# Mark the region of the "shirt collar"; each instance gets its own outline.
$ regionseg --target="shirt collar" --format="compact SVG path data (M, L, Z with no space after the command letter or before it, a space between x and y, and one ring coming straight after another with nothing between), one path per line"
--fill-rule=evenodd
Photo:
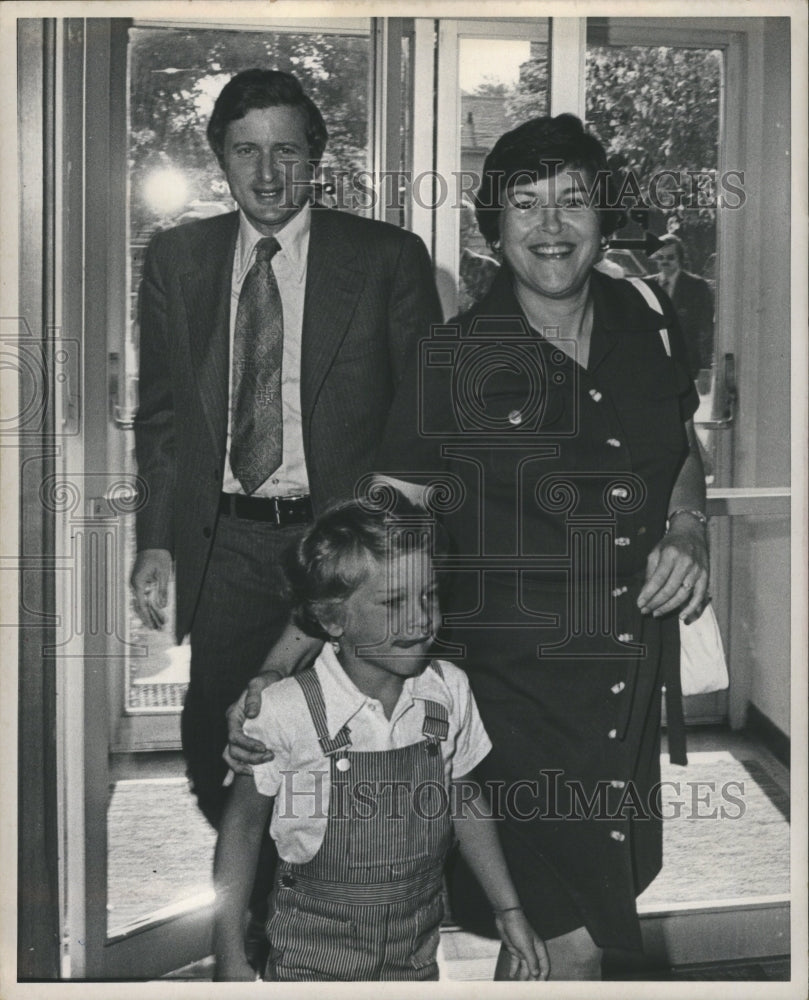
M356 687L342 668L330 643L325 643L315 667L323 691L329 737L333 738L360 710L369 698ZM390 719L391 726L412 706L415 700L431 700L444 705L449 711L452 707L449 692L443 680L435 670L428 666L420 675L405 680L399 701Z
M296 280L300 281L304 275L311 222L311 203L307 202L275 236L281 248L279 253L284 255L290 270ZM239 232L236 253L236 278L240 284L252 264L256 243L265 236L258 231L240 208L239 213Z

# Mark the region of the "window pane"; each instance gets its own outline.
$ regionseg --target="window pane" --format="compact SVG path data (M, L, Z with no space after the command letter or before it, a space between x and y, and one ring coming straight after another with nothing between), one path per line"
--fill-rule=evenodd
M458 59L461 117L461 169L465 177L480 178L486 155L501 135L527 119L548 113L548 47L545 41L474 37L460 37ZM499 265L478 229L471 200L465 195L460 210L459 308L464 310L481 298L488 289ZM478 188L467 181L464 186Z
M259 32L215 29L135 28L130 31L130 93L129 116L131 279L130 290L132 336L127 343L127 411L131 418L135 408L137 359L136 306L144 252L153 233L176 224L231 211L235 206L223 175L207 143L206 128L216 95L236 72L258 66L293 72L321 109L329 130L329 141L322 165L323 175L370 169L369 88L370 34L331 34L310 32ZM188 665L187 649L174 649L169 626L162 633L148 632L132 614L130 641L146 649L147 655L129 659L126 708L130 713L178 711L184 694ZM370 211L350 201L344 206L363 214ZM134 539L131 535L127 556L134 557ZM174 604L168 607L170 623Z
M370 21L365 28L351 33L298 29L273 32L167 27L133 27L129 34L128 156L129 160L129 281L130 325L125 347L126 384L116 416L126 440L127 472L136 470L131 422L137 403L137 295L145 250L153 233L177 224L230 211L235 207L223 175L207 143L206 125L217 94L234 73L257 66L294 72L322 111L330 134L322 174L371 170ZM128 615L129 654L124 668L123 703L112 708L112 782L108 823L108 932L118 932L162 908L193 900L195 905L210 897L214 835L187 789L182 761L178 753L126 754L125 750L171 750L179 745L179 716L188 682L190 648L173 644L173 597L171 593L166 626L159 632L146 630L130 608ZM127 518L124 579L129 577L135 552L134 517ZM362 204L340 207L368 214Z
M672 288L657 261L639 250L611 249L604 255L615 273L661 281L672 297L686 341L692 374L701 398L695 420L710 420L718 401L714 327L714 303L717 299L717 178L720 142L720 116L723 81L723 52L713 49L639 45L614 46L588 44L586 68L586 125L605 144L609 165L623 178L622 189L630 198L638 191L649 211L647 220L631 222L617 234L620 240L643 238L645 228L657 235L671 233L679 237L684 255L681 272ZM716 432L697 426L708 483L714 483ZM678 256L674 246L661 250L661 256Z

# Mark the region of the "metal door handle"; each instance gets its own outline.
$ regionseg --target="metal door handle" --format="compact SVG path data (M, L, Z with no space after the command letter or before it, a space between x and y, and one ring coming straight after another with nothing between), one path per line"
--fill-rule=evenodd
M132 391L129 381L125 358L126 346L123 347L124 359L119 352L109 352L108 357L108 394L109 416L118 426L124 429L130 429L133 425L135 410L132 399Z
M738 401L738 392L736 379L735 358L734 353L726 353L724 356L722 384L725 404L723 414L720 418L699 421L695 421L695 426L710 429L723 429L732 426L735 420L736 410L736 405Z

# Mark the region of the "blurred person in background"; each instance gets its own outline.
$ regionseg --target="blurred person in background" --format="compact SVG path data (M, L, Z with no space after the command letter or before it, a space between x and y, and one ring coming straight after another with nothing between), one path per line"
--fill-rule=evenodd
M659 238L662 246L652 257L659 269L658 274L646 279L660 286L672 301L685 339L690 374L696 383L700 395L705 395L710 389L714 347L714 304L712 291L706 280L685 270L685 248L681 239L674 234L668 233Z

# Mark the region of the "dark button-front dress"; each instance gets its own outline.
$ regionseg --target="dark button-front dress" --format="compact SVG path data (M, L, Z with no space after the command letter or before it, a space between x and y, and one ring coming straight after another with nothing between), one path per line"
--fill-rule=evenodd
M664 533L670 492L688 451L684 425L699 402L688 375L685 348L675 316L666 302L662 317L631 282L592 273L594 324L586 369L553 344L558 331L531 329L517 302L505 267L482 302L458 319L432 331L399 391L377 464L380 471L414 482L434 482L433 505L441 513L452 543L443 567L451 576L442 641L456 647L440 649L466 669L494 749L477 770L492 795L506 856L528 917L541 935L551 938L585 925L602 947L641 948L635 901L662 865L662 824L659 805L661 688L665 686L672 759L685 763L676 615L663 620L642 616L635 605L649 554ZM460 923L479 932L493 931L489 909L470 872L459 860L449 870L453 914Z

